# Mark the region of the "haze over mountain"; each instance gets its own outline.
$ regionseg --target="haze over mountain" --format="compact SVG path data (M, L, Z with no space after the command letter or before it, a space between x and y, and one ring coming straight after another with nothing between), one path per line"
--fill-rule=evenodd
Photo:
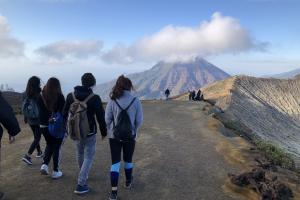
M154 99L163 98L164 90L168 87L171 91L171 96L179 95L191 89L195 89L210 83L229 77L230 75L220 69L212 64L201 58L196 58L190 61L186 61L170 62L162 61L158 63L150 69L146 71L138 73L127 75L133 82L136 91L136 95L142 99ZM101 98L105 101L109 100L109 94L112 88L116 81L114 80L97 86L96 85L95 92L101 95Z
M293 78L298 75L300 74L300 68L299 68L297 69L296 69L286 72L278 74L270 75L264 77L269 77L283 79Z

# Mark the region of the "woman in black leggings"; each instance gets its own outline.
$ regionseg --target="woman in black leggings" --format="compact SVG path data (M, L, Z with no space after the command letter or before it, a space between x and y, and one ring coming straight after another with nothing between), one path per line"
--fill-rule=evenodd
M39 78L35 76L32 76L28 81L25 93L24 94L23 100L22 109L24 115L24 119L25 123L28 123L32 131L34 138L34 139L28 150L27 155L26 153L22 159L22 160L29 165L32 165L31 156L35 149L37 150L37 154L36 157L39 158L43 156L43 154L40 145L41 134L40 130L39 117L39 110L37 102L41 92L40 84L41 82Z
M61 145L63 141L64 136L57 138L50 134L49 129L49 123L51 122L52 114L57 113L62 113L63 108L65 103L65 99L62 92L59 80L55 78L50 78L47 83L43 89L42 94L39 99L38 102L40 110L40 129L46 141L46 146L43 165L41 167L40 171L44 176L49 174L48 166L52 157L53 159L53 167L52 178L54 179L61 178L62 174L58 167L59 163L59 154Z
M108 103L105 114L105 118L108 129L112 163L110 175L111 179L111 184L112 190L109 199L112 200L116 200L117 198L118 185L120 165L121 163L121 155L123 150L123 155L124 167L126 179L125 188L130 189L132 186L133 178L132 174L133 170L133 154L135 149L136 137L138 132L138 128L141 126L143 119L143 115L141 103L138 98L135 97L130 93L133 88L131 80L127 78L122 75L118 79L110 95L111 99ZM125 124L126 128L126 134L117 127L121 127L121 124ZM121 122L124 118L127 123Z

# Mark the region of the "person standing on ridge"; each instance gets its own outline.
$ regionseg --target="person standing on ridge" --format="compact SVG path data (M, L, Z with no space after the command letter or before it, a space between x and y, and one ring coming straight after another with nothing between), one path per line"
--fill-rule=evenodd
M92 73L85 73L81 78L82 86L76 86L73 93L68 94L63 112L65 117L68 117L67 123L68 131L69 136L75 141L77 149L77 160L79 169L79 173L77 182L77 186L74 193L79 194L83 194L88 193L90 189L87 184L88 176L93 162L96 149L96 140L97 126L95 116L100 127L100 131L103 139L107 136L107 132L105 120L105 113L100 96L94 94L92 89L96 84L96 80Z
M170 95L170 90L167 88L165 91L166 100L168 100Z
M111 200L117 200L118 192L118 185L119 175L121 160L121 154L123 150L124 167L126 179L125 186L126 189L131 189L133 181L133 175L132 177L133 167L133 155L135 148L136 139L139 127L140 127L143 121L143 115L142 106L140 100L136 97L131 94L133 87L132 83L130 79L122 75L117 79L116 83L111 92L110 97L111 98L107 105L106 110L105 120L109 131L109 142L110 146L112 163L110 175L111 181L111 192L109 198Z
M43 155L43 153L41 149L40 144L41 135L39 121L39 108L37 102L40 97L41 89L40 84L41 82L39 78L35 76L32 76L28 81L25 93L24 92L22 107L22 112L24 116L24 122L29 124L30 127L33 133L34 139L28 151L24 156L22 160L29 165L32 165L31 156L35 149L37 150L37 153L36 157L40 159Z

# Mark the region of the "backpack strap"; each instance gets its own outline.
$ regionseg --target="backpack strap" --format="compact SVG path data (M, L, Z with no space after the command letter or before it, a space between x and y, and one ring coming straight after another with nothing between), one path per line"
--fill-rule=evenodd
M118 107L122 110L126 110L127 111L131 106L135 100L136 99L135 96L128 106L124 109L120 106L116 99L114 100Z
M92 93L82 102L86 104L87 104L87 103L91 98L95 96L94 93Z
M136 98L134 97L132 101L130 103L125 110L127 111L131 106L134 102Z
M78 101L78 100L75 95L75 92L72 92L72 96L74 101Z

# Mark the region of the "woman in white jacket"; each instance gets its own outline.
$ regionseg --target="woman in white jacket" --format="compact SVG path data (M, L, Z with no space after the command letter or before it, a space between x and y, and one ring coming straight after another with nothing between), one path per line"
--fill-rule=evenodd
M108 134L110 146L112 163L110 175L111 179L111 183L112 189L109 199L112 200L117 200L117 195L119 174L121 159L121 153L123 149L123 154L124 166L126 178L126 182L125 186L127 189L131 189L133 178L132 174L133 168L133 164L132 159L135 147L135 140L138 132L138 128L142 125L143 117L142 106L140 100L132 95L131 91L133 88L132 81L123 75L118 78L115 86L114 86L110 95L111 100L108 103L105 114L105 119L108 129Z

